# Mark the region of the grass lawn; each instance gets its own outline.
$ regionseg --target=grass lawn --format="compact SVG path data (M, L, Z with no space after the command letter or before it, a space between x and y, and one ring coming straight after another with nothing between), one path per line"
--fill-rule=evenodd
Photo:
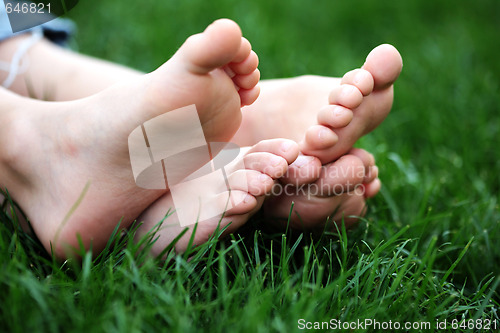
M238 22L260 57L263 79L310 74L337 76L361 65L367 53L376 45L387 42L399 48L404 60L404 70L396 86L393 112L378 130L362 139L358 144L375 154L384 186L380 195L369 201L369 213L355 230L313 239L310 235L271 231L257 215L241 232L222 242L211 242L179 257L171 253L165 265L145 256L133 242L126 242L133 234L113 238L108 249L94 259L87 253L81 262L56 262L44 253L37 241L18 231L16 223L0 211L0 331L5 332L115 332L202 332L293 332L317 322L337 323L369 319L381 323L429 322L435 330L436 323L447 321L448 329L466 319L459 331L488 326L500 330L500 196L500 61L500 2L493 0L466 2L439 0L268 1L191 0L183 1L137 1L85 0L68 14L80 27L73 46L82 52L150 72L171 56L187 36L200 31L215 18L228 17ZM373 325L361 327L357 331L376 331Z

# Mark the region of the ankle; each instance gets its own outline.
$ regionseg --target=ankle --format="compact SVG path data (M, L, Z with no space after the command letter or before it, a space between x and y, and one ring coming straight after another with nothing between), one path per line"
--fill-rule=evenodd
M27 105L22 106L22 97L0 89L0 97L2 104L0 111L0 162L2 170L0 170L0 182L4 179L3 171L7 168L13 171L22 166L23 155L26 155L27 149L34 143L29 141L32 136L33 131L32 124L28 115L31 108ZM29 100L25 101L30 105Z

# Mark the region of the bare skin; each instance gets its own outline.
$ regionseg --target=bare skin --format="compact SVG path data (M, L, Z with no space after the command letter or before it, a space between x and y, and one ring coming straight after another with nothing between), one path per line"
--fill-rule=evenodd
M193 245L198 245L206 242L218 228L222 229L226 227L224 235L234 232L249 220L251 216L260 209L265 199L265 195L269 194L276 180L283 176L286 172L289 164L295 160L299 153L299 147L294 141L283 139L263 140L252 147L247 148L245 153L241 158L244 162L244 167L233 169L228 175L231 190L230 195L236 197L246 197L244 201L223 213L198 223ZM138 240L151 230L175 207L171 192L167 193L160 198L139 216L138 220L144 222L138 229L137 236ZM185 228L180 225L175 215L168 216L154 237L158 237L152 248L152 254L157 255L177 237ZM194 226L194 220L193 224L188 226L188 230L175 245L176 252L184 252L190 240ZM221 186L220 182L212 182L203 186L216 187ZM227 193L224 188L221 193Z
M349 227L365 212L365 200L376 195L381 185L373 156L364 150L351 148L356 140L380 124L387 115L392 104L393 84L401 70L402 63L398 52L392 47L384 45L371 52L364 67L372 70L360 69L348 72L330 92L329 103L323 106L317 114L317 123L302 131L304 138L300 141L301 153L306 155L293 162L286 176L280 178L271 191L272 196L263 203L266 214L277 219L278 223L287 224L292 202L295 207L291 216L291 226L297 229L323 229L328 217L337 222L343 221ZM243 210L231 211L208 222L199 222L195 244L206 241L214 233L220 221L222 227L232 222L227 232L232 232L241 226L262 204L260 196L256 205ZM167 193L138 218L146 223L141 227L141 235L152 229L174 205L170 194ZM159 232L160 237L153 249L154 255L159 253L183 230L179 226L175 227L171 225ZM176 245L176 251L183 251L191 234L191 229ZM380 72L377 67L383 58L388 62L384 71ZM265 117L250 106L245 112L255 112L251 117ZM283 126L273 126L285 136L296 135L282 130ZM274 130L266 127L267 122L260 121L262 127L269 132ZM172 222L170 216L165 223L175 223L175 217ZM318 135L318 131L325 131L327 135ZM277 112L282 112L288 108L284 107ZM236 137L241 137L241 128ZM308 159L310 163L301 163ZM375 103L383 101L381 105Z
M130 168L127 139L132 130L144 122L166 112L195 103L207 141L228 141L239 127L241 116L240 106L252 103L258 96L257 84L259 77L256 54L251 51L249 43L241 37L241 31L233 21L221 20L215 22L202 33L190 37L171 59L154 72L113 86L87 98L63 103L42 102L24 98L1 89L2 108L0 125L1 141L10 143L0 147L0 186L6 187L27 215L37 235L47 250L62 258L68 256L68 249L78 246L78 234L85 247L100 251L118 222L125 228L147 207L166 191L144 190L136 186ZM76 208L68 214L88 184L88 191ZM227 68L237 74L231 78L226 73Z
M388 114L392 106L394 92L393 85L402 68L402 60L398 51L392 46L385 44L373 49L362 68L346 73L343 78L333 78L314 76L304 76L291 79L261 81L261 94L255 103L243 109L243 120L240 128L233 139L237 143L243 146L260 140L278 137L287 138L301 143L302 152L306 155L326 155L321 162L326 163L336 159L346 153L360 137L370 132L380 124ZM330 146L332 150L326 151L323 146ZM323 140L318 138L321 131L324 136Z
M359 218L365 214L366 199L375 196L380 189L381 183L378 177L378 169L375 165L375 161L372 155L361 149L351 149L348 153L337 160L324 166L321 170L320 175L317 180L311 183L294 186L280 185L284 192L274 192L278 194L266 200L264 207L265 213L283 227L287 225L295 229L304 230L324 230L325 223L329 223L330 229L334 229L332 222L340 223L343 221L347 227L352 226ZM290 216L290 210L293 203L293 210Z
M376 86L372 92L364 79L358 89L362 96L362 101L353 101L358 94L355 89L348 88L346 93L340 84L344 83L356 86L352 81L359 70L349 73L342 79L311 76L280 80L269 80L261 83L262 93L256 103L242 109L243 121L233 140L240 145L253 145L263 139L282 137L300 142L303 153L289 168L287 175L281 178L281 184L304 184L319 183L342 186L344 192L317 198L308 194L294 197L295 211L309 220L308 228L318 226L336 211L335 219L344 216L362 214L366 198L377 194L380 184L372 156L361 150L350 150L354 142L362 135L372 130L385 118L392 104L393 89L391 80L395 80L393 72L397 71L398 53L389 46L384 46L363 66L364 72L377 73L372 85ZM141 73L113 64L63 50L47 42L40 42L30 51L31 63L28 71L18 77L11 89L19 94L28 95L27 81L37 97L47 96L46 89L50 89L50 98L56 100L71 100L92 95L122 81L137 80ZM292 201L278 197L265 204L266 212L271 216L286 217ZM251 50L252 56L224 70L232 77L236 71L242 73L257 66L257 58ZM366 176L350 180L345 177L329 179L325 170L333 169L342 174L349 174L356 166L366 169ZM0 61L8 58L25 36L20 36L1 43ZM244 213L245 209L226 213L224 223L229 216L236 220L235 226L243 223L254 212ZM151 211L144 211L142 217L159 217L154 224L162 218L162 214L153 214L161 201L167 202L169 195L165 195L152 206ZM233 81L245 88L247 84L251 86L257 74L241 75ZM258 94L258 89L244 89L239 92L242 101L251 100ZM297 228L304 227L303 220L296 215ZM250 49L249 43L243 39L242 48ZM350 154L333 163L329 164L344 153ZM58 60L56 66L48 66L47 62ZM323 128L329 131L327 135L318 135ZM358 192L351 191L355 179ZM209 236L213 231L208 230L201 237ZM328 112L334 113L336 117L329 117ZM262 204L259 196L256 207ZM314 208L316 214L308 214ZM359 195L361 187L365 193Z
M300 158L290 166L288 175L282 179L282 183L296 186L292 195L282 193L265 203L266 212L273 217L288 218L293 201L294 207L291 217L291 225L299 229L321 229L329 216L334 221L340 221L343 217L346 223L352 224L356 220L355 216L362 216L365 199L374 196L379 190L381 185L373 156L364 150L352 149L353 144L363 135L367 134L379 125L389 113L393 98L393 85L402 70L402 60L396 49L388 45L381 45L370 52L362 69L356 69L345 74L338 85L331 90L328 97L329 104L321 106L317 115L317 122L306 129L304 137L300 142L301 152L305 156Z

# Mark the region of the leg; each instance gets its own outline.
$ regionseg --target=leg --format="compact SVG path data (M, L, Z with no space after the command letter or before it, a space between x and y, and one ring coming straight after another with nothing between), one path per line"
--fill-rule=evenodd
M141 76L143 73L115 64L69 51L54 44L47 40L43 39L30 48L22 61L28 67L17 76L9 89L21 95L41 99L47 99L57 101L67 101L90 96L103 90L115 84ZM24 34L0 42L0 61L9 63L18 48L30 38L30 34ZM0 70L0 83L5 80L8 73Z

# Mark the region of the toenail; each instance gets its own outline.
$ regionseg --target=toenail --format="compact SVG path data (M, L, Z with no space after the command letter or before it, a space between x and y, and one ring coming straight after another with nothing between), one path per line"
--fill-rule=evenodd
M339 117L344 116L346 111L344 110L346 109L340 106L335 106L335 108L333 110L333 116L335 117Z
M370 158L370 165L375 165L375 158L373 154L369 154Z
M340 94L346 97L349 97L356 92L355 91L354 89L358 89L354 86L349 84L345 84L344 86L343 84L343 88Z
M294 166L300 168L312 162L315 158L311 156L308 156L300 155L293 163Z
M267 182L269 178L270 177L264 174L260 174L258 178L261 182Z
M274 167L279 166L282 162L282 158L278 157L279 156L274 156L271 160L271 165Z
M364 71L360 70L361 71L357 71L353 78L353 83L357 85L361 83L364 79L365 81L366 73Z
M291 149L294 144L295 143L288 141L286 141L282 143L281 147L282 151L286 152Z
M252 201L253 200L253 196L249 194L248 194L245 196L244 203L248 203Z
M320 129L320 130L318 134L319 139L323 140L329 137L330 137L330 130L324 128Z

